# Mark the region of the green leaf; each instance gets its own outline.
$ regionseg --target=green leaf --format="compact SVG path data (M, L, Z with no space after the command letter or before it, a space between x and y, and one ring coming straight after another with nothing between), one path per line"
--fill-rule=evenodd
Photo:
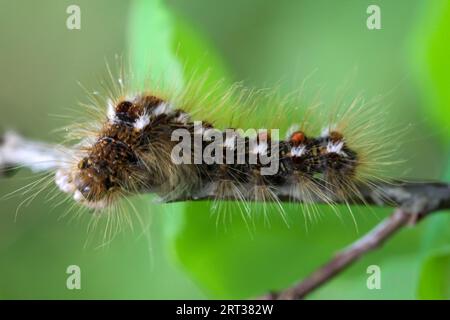
M128 46L132 69L137 82L144 82L149 78L169 82L177 81L181 85L183 78L182 66L176 57L173 51L172 44L174 40L174 21L170 13L165 7L162 0L136 0L132 2L130 10L128 30Z
M206 94L211 86L222 80L229 83L231 79L224 62L220 56L204 36L194 29L178 15L175 20L175 25L174 40L172 43L172 48L180 62L182 63L184 75L186 79L190 77L198 77L207 76L207 82L204 88Z
M435 131L441 137L446 147L450 141L449 127L450 111L450 92L448 88L450 81L450 45L448 41L448 36L450 28L450 2L443 0L429 3L424 11L424 20L419 26L415 39L417 56L413 64L418 66L418 77L426 102L422 104L427 115L431 115L432 125L439 129ZM418 297L424 299L448 299L450 290L450 257L449 253L450 237L450 216L446 213L435 213L424 222L427 228L422 241L423 246L422 255L423 255L417 293ZM450 181L450 162L448 166L447 181Z
M434 253L429 255L425 260L422 267L418 291L418 297L422 299L450 299L450 245Z
M363 219L364 210L354 209L357 217L359 231L354 227L350 213L342 208L342 217L338 218L330 208L320 207L321 216L318 221L305 222L301 205L286 208L289 224L287 225L274 208L267 208L270 225L265 222L262 205L255 205L252 213L254 220L246 223L241 217L237 206L228 204L224 212L214 212L209 216L204 213L212 210L206 204L191 204L180 230L175 235L175 247L179 260L192 276L214 298L249 298L274 290L284 288L301 279L330 258L335 252L349 244L371 228L377 219ZM342 277L348 281L356 274L360 276L357 281L348 286L355 289L360 288L367 291L364 278L367 265L384 261L389 255L385 252L366 264L358 265L348 273L349 278ZM401 246L407 251L411 244L411 237ZM351 298L353 290L345 294ZM406 293L402 291L397 297L402 297ZM397 239L396 251L401 242ZM305 231L305 224L309 226ZM382 211L377 212L383 216Z
M429 217L427 223L427 229L423 237L423 261L420 274L417 294L419 298L426 299L450 299L450 216L447 211L442 213L434 213L433 216ZM450 168L449 166L447 177L448 181L450 178Z
M133 72L139 82L145 82L149 77L155 81L161 81L173 85L173 81L177 81L179 86L192 77L208 74L208 80L210 84L224 78L228 78L224 64L212 47L180 17L176 16L165 6L164 1L158 0L135 0L132 4L129 17L128 40L129 53ZM206 91L209 86L205 86Z
M425 114L431 116L432 124L443 130L436 130L444 142L450 142L449 126L450 112L450 90L447 89L450 82L450 44L448 40L450 27L450 2L445 0L439 0L428 3L424 10L424 21L420 24L414 40L416 55L412 66L416 68L418 80L427 101L422 104Z

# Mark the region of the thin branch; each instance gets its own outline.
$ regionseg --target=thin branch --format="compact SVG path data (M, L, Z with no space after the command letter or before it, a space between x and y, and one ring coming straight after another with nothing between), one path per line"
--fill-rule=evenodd
M60 167L63 163L69 159L70 151L62 146L55 145L26 139L14 132L10 131L1 136L0 137L0 173L6 174L11 170L24 167L31 170L34 172L39 172L52 170Z
M437 182L420 183L406 182L377 182L367 186L360 186L359 191L360 195L350 200L351 204L396 207L394 213L383 221L367 234L336 255L327 263L315 271L301 282L278 293L273 293L260 298L264 299L300 299L331 279L349 266L363 255L377 248L399 230L410 223L414 223L436 211L450 209L450 184ZM0 172L8 172L7 168L26 167L34 171L46 171L56 169L70 159L70 150L60 146L27 140L14 133L9 132L0 138ZM170 199L170 202L212 200L233 200L234 194L221 193L219 199L215 191L217 187L216 183L211 182L192 190L189 194ZM288 184L272 190L279 200L285 202L294 202L323 203L323 197L305 199L300 195L293 197L290 191L293 186ZM242 192L243 200L254 201L246 192ZM244 184L239 187L243 190L249 190L253 186ZM341 203L342 199L329 199L336 203ZM163 202L169 202L166 198Z
M371 186L363 185L359 187L359 196L345 201L339 198L331 199L333 203L340 204L369 205L381 207L398 207L414 215L423 212L430 212L441 210L450 209L450 184L438 182L381 182L375 183L374 181ZM235 196L231 190L228 195L226 190L219 195L215 192L216 188L216 182L211 182L206 185L201 187L187 195L180 196L165 202L193 201L210 200L233 200ZM308 195L309 199L302 198L302 195L293 196L290 192L293 186L287 184L272 190L273 194L282 202L309 203L325 203L323 197L318 196L313 199L314 195ZM247 193L242 191L243 199L250 202L255 200ZM243 190L251 190L252 184L243 184L239 187Z

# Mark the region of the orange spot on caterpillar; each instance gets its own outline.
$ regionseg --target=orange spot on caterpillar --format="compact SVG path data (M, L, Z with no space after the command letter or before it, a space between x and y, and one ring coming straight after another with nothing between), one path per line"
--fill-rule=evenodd
M290 142L295 146L298 146L304 142L306 138L305 134L301 131L297 131L293 133L290 138Z

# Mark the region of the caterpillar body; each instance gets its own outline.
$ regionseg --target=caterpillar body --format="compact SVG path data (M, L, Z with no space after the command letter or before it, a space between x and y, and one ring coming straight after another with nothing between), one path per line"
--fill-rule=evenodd
M385 180L384 169L393 163L387 160L391 151L389 129L381 129L382 114L374 104L365 103L360 97L353 99L348 106L338 108L325 117L315 108L307 108L300 113L289 115L295 122L289 129L284 139L277 138L267 129L257 131L252 136L237 130L235 126L216 126L217 120L229 111L233 115L241 113L241 124L258 109L259 103L267 97L272 104L273 92L259 94L234 86L214 99L207 95L199 94L198 86L189 85L180 93L175 94L159 89L143 90L133 94L121 76L110 88L108 96L100 102L98 98L93 96L94 104L89 108L101 114L92 125L84 123L73 126L69 131L79 142L72 147L70 165L62 165L56 172L56 183L60 190L70 195L77 202L100 213L124 197L147 192L155 193L166 200L195 198L200 192L207 193L216 200L253 201L279 201L275 189L285 189L288 198L313 202L317 200L333 205L335 201L346 202L361 196L358 189L362 185L375 188L375 182ZM281 102L271 119L278 119L287 114ZM188 135L187 147L180 149L180 130ZM294 99L291 103L293 113L298 111L298 101ZM209 161L204 158L206 152L214 159L221 158L225 161ZM175 160L173 156L180 156L184 161ZM307 119L316 117L316 124Z

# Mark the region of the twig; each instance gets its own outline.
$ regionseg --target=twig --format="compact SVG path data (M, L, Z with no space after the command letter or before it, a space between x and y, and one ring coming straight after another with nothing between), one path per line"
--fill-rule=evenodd
M360 186L359 191L361 195L349 201L353 204L396 207L394 213L388 218L383 221L367 234L339 253L327 263L315 271L301 282L281 292L268 294L260 299L301 299L345 269L363 255L375 249L399 230L409 223L414 223L436 211L450 209L450 184L435 182L422 183L402 182L394 182L390 183L373 183L370 188L366 186ZM46 171L56 169L70 159L71 151L62 147L44 143L27 140L14 133L7 133L0 140L0 173L11 167L27 167L34 171ZM183 195L169 201L171 202L209 200L213 199L217 200L216 184L212 182L195 189L188 195ZM286 185L273 191L280 201L301 203L307 201L299 195L294 199L290 191L292 186ZM234 195L222 193L220 200L232 200ZM308 202L320 203L324 201L321 197L314 199L308 199ZM253 201L247 193L243 192L244 200ZM246 184L239 186L244 190L249 190L251 186ZM331 199L336 203L343 202L339 199Z
M11 169L24 167L36 172L52 170L60 166L66 161L67 161L70 154L69 150L63 147L51 144L28 140L14 132L10 131L1 136L0 137L0 173L6 173Z
M363 185L359 187L359 196L344 201L338 198L332 199L334 203L348 203L358 205L371 205L381 207L398 207L413 215L425 212L430 212L441 210L450 209L450 184L438 182L391 182L377 183L373 182L371 186ZM216 183L212 182L196 190L187 196L180 196L167 202L193 201L210 200L233 200L234 195L231 190L228 195L226 190L219 195L215 192L216 188ZM290 192L291 186L288 184L272 190L273 194L282 202L309 203L325 203L322 197L313 198L315 195L308 195L309 199L302 198L302 195L293 196ZM250 201L254 201L251 195L242 191L243 200ZM251 190L252 185L243 184L239 187L243 190Z

